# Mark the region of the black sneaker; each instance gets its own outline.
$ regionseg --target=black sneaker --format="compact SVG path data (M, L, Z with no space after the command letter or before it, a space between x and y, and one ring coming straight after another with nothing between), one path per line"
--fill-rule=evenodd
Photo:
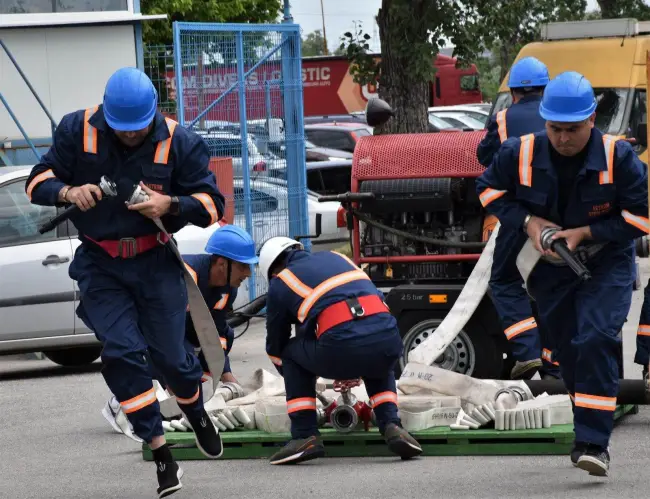
M160 498L166 497L181 489L182 487L181 479L183 475L183 471L176 462L172 461L173 462L156 462L157 471L157 475L159 486L157 490L158 496Z
M607 477L610 464L610 456L608 451L596 446L589 446L585 452L580 456L577 462L577 467L590 473L590 475L603 477Z
M191 419L185 416L194 431L197 448L209 459L218 459L223 453L223 444L218 430L204 408L201 418L197 420L195 418Z
M285 464L296 464L325 456L325 450L322 441L317 436L312 436L304 439L293 439L270 458L270 463L274 465Z
M384 438L391 452L399 456L404 460L410 459L423 453L420 445L407 431L393 423L391 423L386 426L384 433Z
M575 442L570 454L570 458L572 463L574 467L577 467L578 461L580 457L584 454L587 448L587 444L580 442Z

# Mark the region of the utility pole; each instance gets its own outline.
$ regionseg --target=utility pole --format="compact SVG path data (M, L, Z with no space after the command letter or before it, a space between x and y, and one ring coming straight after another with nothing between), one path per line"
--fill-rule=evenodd
M289 0L284 0L284 14L283 23L293 23L293 19L290 13L290 9Z
M323 0L320 0L321 7L322 23L323 33L324 53L325 55L329 55L327 43L325 24L324 9L323 4Z

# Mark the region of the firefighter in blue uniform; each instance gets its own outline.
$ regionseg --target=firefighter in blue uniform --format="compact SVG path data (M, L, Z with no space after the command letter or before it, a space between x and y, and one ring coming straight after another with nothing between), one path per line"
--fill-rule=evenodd
M250 235L240 227L232 225L225 225L214 232L209 239L205 248L206 254L182 255L187 268L197 284L209 308L225 352L225 364L219 380L223 383L239 383L232 372L229 356L234 340L234 332L227 322L227 316L237 296L237 290L252 273L251 265L258 263L254 242ZM203 381L212 376L202 351L189 310L186 317L185 343L187 350L197 354L204 373ZM114 396L103 407L102 414L116 432L121 433L141 443L137 436L133 435L131 428L120 426L121 420L117 414L122 410ZM153 378L158 380L163 387L167 386L163 375L152 365Z
M649 281L644 290L644 297L637 331L636 342L636 350L634 362L642 366L642 372L643 378L647 380L649 375L650 353L650 281Z
M402 428L397 409L397 398L394 367L404 349L396 322L384 302L382 293L374 286L366 274L344 255L327 251L311 254L297 241L284 237L275 237L265 243L260 252L260 273L268 279L266 351L279 373L284 377L288 412L291 422L291 441L270 458L271 464L297 463L324 456L324 448L317 425L317 411L315 384L318 376L339 380L362 378L381 432L391 451L406 460L421 454L422 450L417 441ZM297 324L296 338L291 338L291 324Z
M538 326L529 297L520 274L516 266L516 259L527 238L526 234L517 230L510 230L502 224L498 233L494 251L490 283L490 289L494 305L501 320L505 335L510 344L513 358L516 362L511 372L511 379L531 379L538 370L543 378L559 378L559 371L553 360L548 340L543 329ZM539 114L539 107L544 89L549 80L548 69L541 61L533 57L525 57L512 66L508 81L513 103L511 107L500 111L488 122L486 135L479 145L477 151L478 160L485 168L489 167L495 154L508 137L517 137L543 130L546 122Z
M649 232L647 166L639 160L629 143L614 136L604 135L594 127L596 99L590 82L579 73L567 72L559 75L548 84L540 108L541 115L547 122L545 131L507 140L497 154L491 166L477 180L477 191L484 207L510 229L525 231L543 256L527 280L529 291L535 300L542 322L552 336L553 346L565 385L574 403L575 444L570 456L574 465L594 475L607 476L610 464L609 445L618 390L620 333L629 311L635 277L634 239ZM575 273L553 253L540 247L540 235L543 227L561 227L553 238L565 238L571 252L577 248L592 276L590 281L578 282Z
M207 457L218 458L223 452L220 436L203 407L201 388L202 369L197 357L184 348L187 295L181 265L166 246L167 240L151 219L160 218L171 235L189 223L206 228L220 220L224 207L224 199L208 166L210 157L207 145L200 137L166 118L157 109L157 93L150 79L141 71L128 67L117 70L107 81L102 105L66 114L57 127L52 146L33 169L26 183L26 192L32 203L43 205L75 204L81 210L71 217L81 241L69 269L70 277L78 283L81 299L77 313L102 343L102 374L133 426L135 434L150 445L156 465L160 498L180 490L182 473L165 441L160 414L147 359L147 352L170 384L185 415L195 428L198 445ZM103 198L97 184L103 174L118 184L118 196ZM150 200L126 207L125 202L133 186L140 184Z

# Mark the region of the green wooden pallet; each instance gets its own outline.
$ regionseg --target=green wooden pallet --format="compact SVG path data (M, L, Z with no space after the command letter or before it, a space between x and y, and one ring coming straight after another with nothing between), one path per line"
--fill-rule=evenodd
M424 456L497 455L564 455L569 453L574 439L573 425L555 425L547 429L503 431L488 429L462 431L451 430L447 427L439 427L413 433L422 447ZM290 439L289 433L268 433L258 430L235 430L221 433L224 449L221 459L243 459L268 458ZM340 434L331 429L322 429L321 434L326 450L327 457L347 457L392 456L376 428L368 432L355 432L347 434ZM201 460L206 459L196 447L193 432L167 432L166 437L174 456L178 460ZM626 414L639 412L636 405L618 406L615 416L616 420ZM152 455L147 445L143 445L143 457L145 461L152 461Z

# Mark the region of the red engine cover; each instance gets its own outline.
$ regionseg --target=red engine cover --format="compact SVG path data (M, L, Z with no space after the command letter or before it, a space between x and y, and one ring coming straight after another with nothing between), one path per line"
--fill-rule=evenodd
M478 177L485 169L477 160L477 146L485 135L485 130L469 132L447 132L412 134L402 134L371 136L363 136L358 140L354 152L352 170L352 190L355 191L359 181L383 179L450 177Z

